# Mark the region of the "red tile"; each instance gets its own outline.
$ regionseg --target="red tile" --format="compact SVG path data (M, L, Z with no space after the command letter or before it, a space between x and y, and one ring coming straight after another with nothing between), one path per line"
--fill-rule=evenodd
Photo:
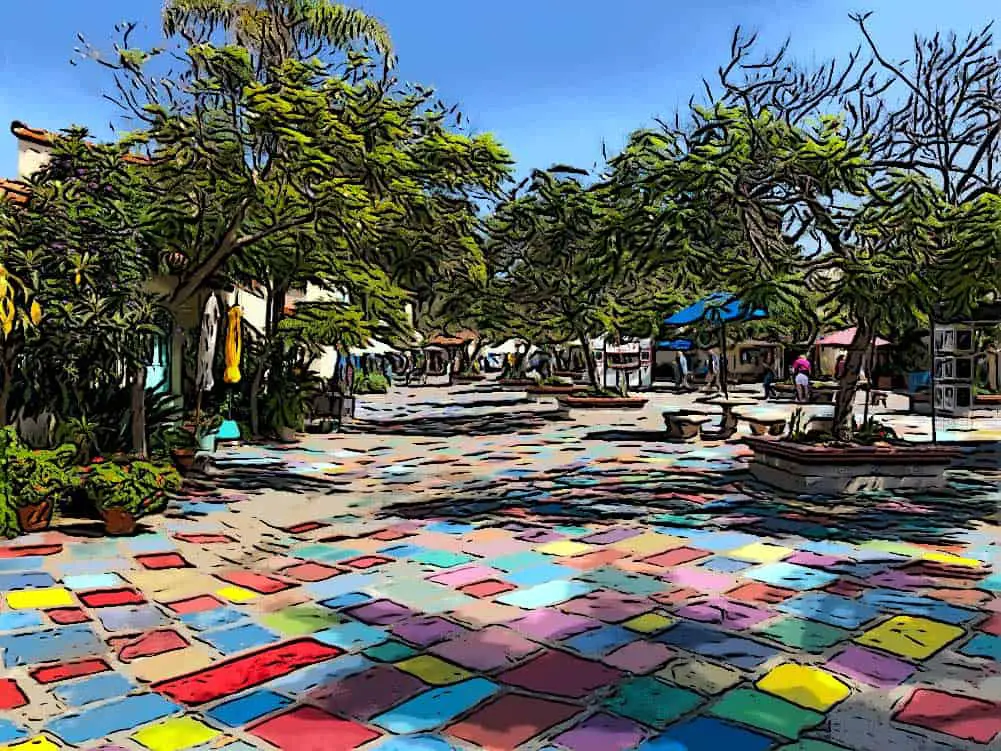
M448 733L477 747L490 749L494 751L513 751L532 739L556 725L561 724L583 711L582 707L561 702L515 694L509 694L487 704L462 721L448 728Z
M305 638L267 647L229 660L221 661L199 671L153 684L152 689L176 701L194 707L247 689L289 674L303 667L324 661L343 654L343 650L326 645L310 638Z
M95 608L142 604L146 602L142 594L132 589L124 588L111 590L100 590L77 594L80 600L89 607Z
M354 722L337 718L317 708L304 706L249 727L247 732L285 751L351 751L379 737L379 733Z
M383 541L395 541L410 536L410 533L407 533L392 529L384 529L369 536L373 539Z
M627 556L627 553L611 548L596 551L572 558L561 560L560 564L569 567L580 570L590 570L610 564Z
M842 579L835 582L823 588L826 592L846 597L853 598L857 597L868 588L866 586Z
M651 599L665 605L679 605L686 604L690 601L696 598L704 597L703 593L697 590L690 588L681 588L665 593L659 593L651 595Z
M562 652L549 651L519 666L503 672L499 677L500 682L538 693L547 693L566 698L584 698L599 689L619 680L623 674L618 670Z
M110 639L109 644L118 651L118 659L127 663L139 658L157 655L185 648L189 644L181 635L169 629L150 632L139 637L127 637Z
M50 620L54 623L61 625L66 625L87 622L91 621L91 617L82 610L78 608L58 608L45 611Z
M372 568L390 562L391 559L380 556L364 556L343 562L345 565L362 570Z
M1001 636L1001 613L994 613L985 621L977 626L978 629L989 634L997 636Z
M708 551L686 547L681 547L643 559L642 560L646 563L663 567L670 567L680 565L706 557L712 554Z
M202 545L207 544L222 544L236 542L233 538L226 535L218 534L199 534L177 533L173 536L180 541Z
M329 525L322 523L313 521L311 522L306 522L286 528L282 531L292 534L304 534L327 526Z
M514 590L515 586L509 583L498 580L487 580L460 587L460 591L468 595L479 598L486 598L495 596L508 591Z
M301 564L293 565L278 572L284 576L305 582L315 582L325 580L342 573L341 571L335 568L314 562L307 562Z
M286 582L258 573L247 571L233 571L215 575L220 579L234 585L246 588L261 594L271 594L291 588L298 585Z
M921 727L962 739L984 744L990 743L1001 731L1001 703L970 698L930 689L917 689L894 718L897 722Z
M28 704L28 701L24 693L13 679L0 679L0 710L10 710L19 708Z
M38 668L29 672L33 679L42 684L54 683L68 679L96 674L110 670L108 665L103 659L90 659L77 662L47 666Z
M753 582L741 586L727 593L727 597L743 602L754 603L778 604L797 594L794 590L768 585L758 582Z
M139 555L134 558L147 569L156 570L182 568L190 568L191 564L183 557L176 553L164 553L160 554Z
M192 613L201 612L221 607L224 604L219 600L209 595L203 595L168 603L167 606L175 612L181 615Z
M0 548L0 559L4 559L35 556L43 556L54 555L62 552L63 548L62 544L56 544L52 545L20 546L4 548Z

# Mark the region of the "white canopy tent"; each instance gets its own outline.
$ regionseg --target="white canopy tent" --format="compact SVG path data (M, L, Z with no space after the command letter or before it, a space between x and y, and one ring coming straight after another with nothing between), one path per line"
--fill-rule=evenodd
M352 348L349 353L354 356L359 356L367 354L374 355L381 355L396 352L394 348L379 340L375 339L370 339L365 348Z

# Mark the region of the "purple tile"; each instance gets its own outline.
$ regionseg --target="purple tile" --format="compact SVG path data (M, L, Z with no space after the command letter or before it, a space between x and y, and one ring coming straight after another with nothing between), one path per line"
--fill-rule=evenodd
M645 598L610 590L598 590L563 603L562 608L570 613L591 617L610 623L617 623L650 611L654 609L653 603Z
M346 614L369 625L390 625L410 618L414 614L404 606L386 599L380 599L346 610Z
M787 563L798 565L821 568L834 566L845 560L845 559L829 555L824 555L806 551L800 551L783 560Z
M915 667L901 660L886 656L854 645L847 648L827 662L826 666L831 670L878 688L891 688L901 684L916 671Z
M553 542L565 539L565 536L546 529L539 529L537 530L532 530L524 534L517 536L517 539L537 543L546 543Z
M600 627L600 623L591 618L578 615L572 615L555 610L547 609L539 609L531 612L527 615L509 623L509 627L515 631L528 637L548 641L558 641Z
M607 714L599 713L588 718L578 725L555 738L555 743L572 751L623 751L637 745L645 737L640 725L628 720Z
M907 590L935 586L935 580L929 577L892 569L880 573L868 578L866 584L873 587Z
M613 528L580 539L581 542L592 544L613 544L636 536L642 533L642 530L631 528Z
M429 577L430 581L449 587L455 588L503 576L503 572L484 565L470 565L460 568L451 570Z
M458 625L438 616L423 616L394 624L390 629L394 635L419 646L426 647L462 633L467 630Z
M721 597L712 597L703 602L683 606L677 609L676 613L681 616L698 622L717 624L736 629L746 629L772 617L772 613L749 605L728 600Z
M483 671L489 671L502 667L509 667L531 654L541 649L540 645L505 627L494 625L477 631L470 631L432 647L429 652L467 668Z
M639 640L626 645L603 657L602 662L613 667L636 674L646 674L660 667L673 658L677 653L669 647L661 643Z

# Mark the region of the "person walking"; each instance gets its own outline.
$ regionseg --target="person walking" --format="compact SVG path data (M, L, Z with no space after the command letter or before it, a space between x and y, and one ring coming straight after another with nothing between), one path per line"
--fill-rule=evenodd
M711 348L708 351L707 374L705 389L706 391L717 392L720 390L720 359L715 349Z
M688 360L684 352L679 350L676 355L677 381L678 389L686 391L690 389Z
M810 383L810 374L812 367L806 355L802 354L793 364L793 372L796 396L796 401L800 403L805 403L809 401Z
M764 360L764 370L762 383L764 390L764 400L770 400L776 398L777 394L774 385L776 378L775 368L771 357Z
M835 380L840 382L845 377L846 367L846 357L845 353L839 353L836 359L834 370L834 374Z

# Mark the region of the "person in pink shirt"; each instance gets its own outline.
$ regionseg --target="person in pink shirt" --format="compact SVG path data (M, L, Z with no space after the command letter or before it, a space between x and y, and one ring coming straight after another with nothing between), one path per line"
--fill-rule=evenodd
M792 368L796 393L796 401L803 403L809 400L810 376L812 366L806 355L802 353L794 362Z

